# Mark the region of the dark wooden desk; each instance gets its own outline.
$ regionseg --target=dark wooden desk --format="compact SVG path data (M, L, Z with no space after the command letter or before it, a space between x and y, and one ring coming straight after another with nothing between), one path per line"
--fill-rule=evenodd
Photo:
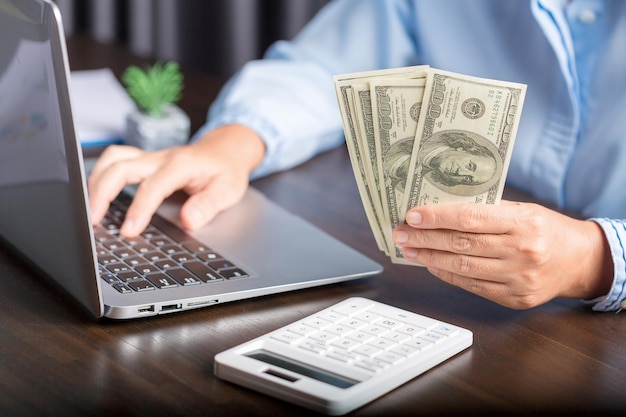
M142 320L94 322L0 243L0 416L128 416L145 415L190 416L313 415L308 411L216 379L213 374L213 356L220 351L274 329L353 295L364 296L463 326L474 331L475 343L470 349L354 413L361 416L402 415L485 415L569 413L605 415L626 412L626 314L594 313L576 300L558 300L528 311L512 311L442 283L420 268L393 265L378 251L366 221L345 150L341 148L318 157L293 170L254 182L254 186L282 205L382 263L386 269L382 275L352 282L232 303L180 314ZM72 69L111 66L118 75L129 62L139 62L115 47L94 44L81 37L69 41ZM182 106L189 111L196 129L202 122L208 104L221 83L190 71L187 75L188 92ZM524 197L507 190L508 198Z

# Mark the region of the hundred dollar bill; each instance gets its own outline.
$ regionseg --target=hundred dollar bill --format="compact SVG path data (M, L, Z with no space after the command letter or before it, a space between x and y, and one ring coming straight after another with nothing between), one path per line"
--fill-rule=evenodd
M435 69L431 69L429 73L405 190L401 217L403 221L407 210L417 205L452 203L475 203L498 204L501 198L526 91L526 85L509 82L477 78Z
M359 151L361 157L362 169L367 186L370 192L369 196L369 200L363 200L364 207L366 211L373 211L376 221L376 228L372 228L375 238L380 250L387 253L389 249L385 235L385 231L383 222L384 216L381 197L381 189L378 172L376 164L376 147L374 133L374 125L369 82L353 84L350 90L353 97L349 100L351 107Z
M352 85L358 83L368 83L370 79L377 77L399 76L409 73L425 71L429 66L415 66L409 67L334 75L335 88L341 115L347 147L349 154L359 193L363 202L367 218L373 231L380 250L387 251L385 243L381 237L383 232L375 233L383 229L377 214L374 210L375 205L372 187L367 179L366 170L372 166L372 159L363 158L361 143L355 123L355 117L351 111L354 107L352 91Z
M380 195L383 212L381 221L389 257L396 251L395 258L400 257L399 250L393 243L392 236L393 229L400 224L403 199L410 162L423 98L426 79L424 74L420 74L418 78L400 80L394 79L375 79L370 82L371 102L373 121L374 145L376 152L376 161L378 174Z

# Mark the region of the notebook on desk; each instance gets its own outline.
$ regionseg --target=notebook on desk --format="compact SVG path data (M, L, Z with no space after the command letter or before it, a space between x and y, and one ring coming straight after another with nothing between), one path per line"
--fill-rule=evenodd
M116 202L103 224L92 227L88 209L84 159L76 135L70 102L68 62L60 15L54 4L45 0L0 0L0 237L64 289L94 316L120 319L142 317L191 309L258 296L328 284L369 276L381 272L380 265L298 217L275 205L259 192L250 188L240 203L219 215L209 225L193 233L177 227L179 202L174 198L163 204L151 225L140 238L130 241L119 238L116 224L124 215L124 201Z

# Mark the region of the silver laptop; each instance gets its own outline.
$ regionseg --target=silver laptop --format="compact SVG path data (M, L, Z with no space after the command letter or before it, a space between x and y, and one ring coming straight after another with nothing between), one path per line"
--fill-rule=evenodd
M54 4L46 0L0 0L0 238L27 258L42 272L56 282L94 316L120 319L150 316L203 307L231 301L361 278L382 272L380 265L299 218L282 209L251 188L239 204L221 214L207 226L196 232L187 232L177 227L179 202L175 198L165 203L144 235L132 241L125 241L116 234L116 223L124 214L124 202L115 203L103 225L92 227L87 203L85 173L80 144L76 136L70 103L68 62L60 15Z

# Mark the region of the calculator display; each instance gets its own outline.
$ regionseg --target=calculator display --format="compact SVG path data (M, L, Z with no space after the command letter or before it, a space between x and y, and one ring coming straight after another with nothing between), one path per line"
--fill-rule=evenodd
M348 388L360 382L332 373L328 372L313 366L264 350L255 350L244 355L265 363L273 365L328 384L340 388ZM284 379L290 380L292 379L281 375L276 375L270 371L266 372Z

